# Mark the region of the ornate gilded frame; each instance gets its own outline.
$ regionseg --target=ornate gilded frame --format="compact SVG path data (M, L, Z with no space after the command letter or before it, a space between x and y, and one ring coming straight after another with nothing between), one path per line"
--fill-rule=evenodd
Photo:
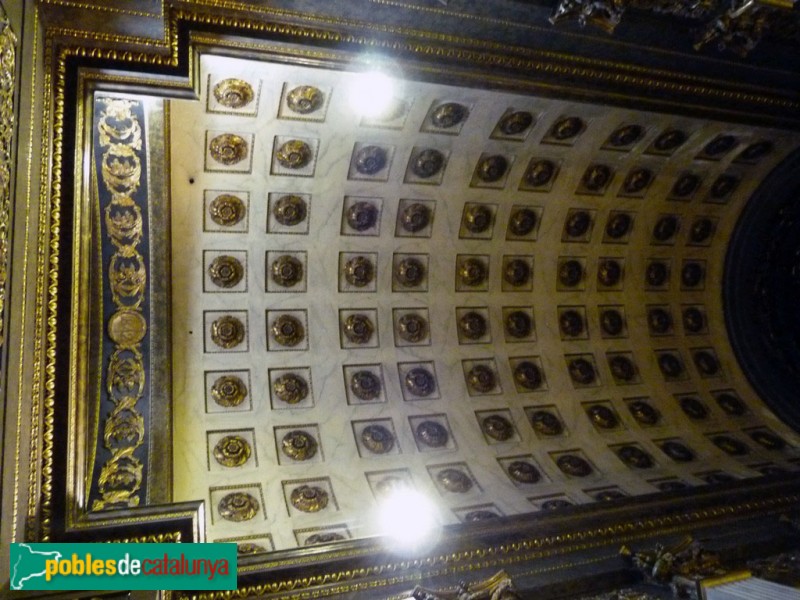
M156 494L118 509L92 499L86 490L107 477L112 468L87 469L87 455L104 434L95 439L89 409L92 335L107 327L118 350L135 354L146 332L165 328L169 316L164 312L152 323L136 312L139 305L120 302L108 320L98 323L93 313L98 274L90 267L101 219L90 207L97 193L90 172L95 107L89 100L97 90L118 98L132 92L182 97L197 94L196 56L201 50L246 55L267 53L283 61L336 66L345 53L364 50L387 52L406 62L418 76L475 85L509 86L524 92L582 98L592 94L610 103L642 103L649 108L797 128L800 96L769 85L759 86L698 74L567 55L545 49L388 24L210 0L161 3L161 13L111 7L106 10L123 20L162 19L161 31L152 35L121 35L87 27L67 28L59 24L60 11L78 10L72 3L38 2L32 16L33 58L39 62L33 77L31 105L42 107L37 118L42 127L40 171L29 180L29 208L37 211L41 225L32 255L36 257L35 300L33 311L31 397L31 455L42 467L31 469L28 484L27 527L17 540L203 541L203 503L171 504L169 494ZM321 597L347 592L392 593L421 581L453 581L466 573L485 574L504 567L515 576L530 577L614 560L610 549L622 542L730 526L756 527L800 501L799 479L737 485L721 491L643 498L606 510L589 506L552 519L539 516L452 532L446 542L429 554L405 558L387 557L376 540L364 540L313 551L288 551L242 560L240 567L240 596ZM125 175L111 168L99 185L106 185L113 203L130 204L113 178ZM130 140L116 139L106 129L100 147L123 143L130 149L117 151L117 166L137 150ZM139 238L116 231L115 248L127 256L136 253ZM169 430L156 431L156 450L169 465ZM442 9L427 8L424 13L458 19ZM149 482L154 489L169 489L155 480ZM165 186L165 181L147 181L149 186ZM662 93L656 97L648 92L655 85ZM104 498L119 505L120 495ZM29 158L36 147L31 134ZM134 430L145 427L134 417ZM187 591L175 597L196 597ZM136 437L128 431L118 439ZM114 456L127 455L122 447Z

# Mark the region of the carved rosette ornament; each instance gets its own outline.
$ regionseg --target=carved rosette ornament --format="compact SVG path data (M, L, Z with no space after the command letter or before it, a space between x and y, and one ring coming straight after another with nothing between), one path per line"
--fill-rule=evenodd
M213 454L216 461L221 465L227 467L236 467L244 465L251 455L251 448L249 442L241 436L235 435L228 435L219 440L214 448Z
M312 150L308 144L300 140L290 140L281 145L275 155L277 162L286 169L296 170L304 168L311 162L313 155Z
M139 449L145 442L145 424L143 414L149 393L143 348L148 330L147 314L143 308L147 298L147 257L147 245L144 235L143 199L139 189L147 189L142 179L144 154L142 138L143 107L138 101L98 96L95 101L95 121L98 143L94 152L95 164L100 172L99 198L104 207L103 232L110 242L102 251L104 263L108 265L107 278L104 284L111 293L111 301L105 309L108 336L114 346L104 354L102 405L108 411L102 426L102 455L111 455L94 474L92 486L92 511L137 506L141 503L144 465Z
M244 382L240 377L233 375L223 375L215 380L211 388L211 394L212 398L219 406L228 407L235 407L240 405L244 400L249 392Z
M372 262L366 257L359 255L348 260L344 266L344 275L347 282L356 287L365 287L371 283L375 276L375 269Z
M307 213L307 206L305 200L299 196L295 195L285 195L278 199L273 208L273 215L278 223L285 226L295 226L305 220Z
M417 343L421 342L427 337L428 329L427 321L420 315L414 313L410 313L400 317L398 321L397 330L398 336L403 340L409 343Z
M231 349L241 344L244 340L246 332L244 324L236 317L229 315L223 315L211 323L211 340L219 347L225 349Z
M302 401L308 396L309 390L307 382L300 376L294 373L287 373L276 378L273 384L273 389L276 397L280 400L288 404L296 404Z
M324 102L324 95L321 90L313 86L298 86L289 91L286 100L288 107L294 112L305 115L313 113L323 106Z
M422 284L424 280L426 271L425 266L422 261L416 258L411 257L401 260L398 264L396 270L396 279L403 287L416 287Z
M453 102L439 105L433 112L431 118L431 122L435 127L447 129L455 126L463 122L467 117L469 113L469 109L464 105Z
M368 344L372 338L375 328L371 320L366 314L350 314L345 320L343 324L343 332L346 338L350 343L360 345Z
M465 493L471 490L474 484L471 478L461 470L454 468L447 468L437 473L436 478L442 487L446 490L453 493Z
M209 213L212 221L218 225L225 227L230 227L240 222L245 214L245 205L243 201L236 196L229 194L221 194L213 199L209 205Z
M504 116L499 123L498 127L503 134L511 136L520 135L534 123L534 117L530 112L524 111L516 111Z
M282 287L290 288L302 281L304 271L302 262L294 256L288 255L282 255L272 262L271 269L270 268L272 281Z
M353 373L350 379L350 388L353 394L359 399L365 401L371 401L379 398L381 391L381 382L379 377L370 371L363 370Z
M252 102L254 98L254 91L252 87L248 82L234 78L229 78L221 81L216 84L213 89L213 94L217 102L223 106L233 109L240 109L246 106Z
M323 533L313 534L307 538L304 543L304 546L311 546L345 540L344 536L335 532L327 532Z
M256 498L245 492L236 492L225 495L218 504L218 512L223 519L233 522L241 522L251 520L259 511L260 505Z
M290 495L291 504L298 510L308 513L318 512L326 508L329 502L329 495L325 490L317 486L301 485L293 490Z
M416 427L415 431L417 439L427 446L433 448L441 448L446 446L449 440L449 434L446 428L436 421L423 421Z
M237 258L227 255L221 255L214 258L209 266L208 271L209 277L216 286L227 289L232 288L239 284L242 280L244 275L244 269L241 263Z
M395 440L394 436L389 429L384 426L375 424L376 425L369 425L363 429L360 437L365 448L375 454L384 454L388 453L394 448Z
M388 155L386 150L379 146L370 145L360 148L356 154L354 165L357 172L362 175L369 176L375 175L385 168L388 162Z
M226 166L231 166L241 162L247 158L249 152L246 140L240 136L235 134L222 134L211 139L209 146L209 152L212 158L217 162Z
M272 324L271 328L271 332L278 344L288 347L294 347L301 343L305 337L305 328L299 319L291 315L284 314L279 316Z
M403 229L410 233L417 233L423 230L430 224L431 218L431 211L429 207L422 203L411 203L405 207L400 217L400 223Z
M294 430L287 433L283 438L281 442L281 450L285 455L293 460L300 461L305 461L314 457L317 454L318 444L315 438L310 434L301 430Z

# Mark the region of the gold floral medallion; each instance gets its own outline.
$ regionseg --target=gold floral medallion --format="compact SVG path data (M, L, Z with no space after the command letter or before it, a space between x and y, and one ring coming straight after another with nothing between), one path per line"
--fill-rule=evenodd
M483 262L477 258L468 258L461 263L459 270L459 277L462 284L471 287L475 287L485 283L487 276L487 269Z
M285 168L294 170L303 168L309 164L313 155L312 150L308 144L300 140L291 140L282 144L276 153L276 160Z
M218 103L228 108L235 109L239 109L244 107L251 103L254 98L254 92L252 87L248 82L234 78L229 78L221 81L216 84L213 89L214 96Z
M524 111L517 111L509 114L502 118L498 126L500 130L503 134L511 136L520 135L534 123L534 117L530 112Z
M239 376L229 375L225 375L216 379L212 385L211 390L212 399L219 405L225 407L233 407L238 406L243 402L246 397L248 392L245 384Z
M435 421L422 421L416 428L415 432L418 439L427 446L434 448L441 448L447 445L449 438L449 434L446 427Z
M472 479L461 470L453 468L447 468L439 472L436 476L437 480L445 490L455 493L466 493L474 486Z
M489 393L496 387L496 376L493 370L489 366L479 364L471 368L467 375L467 381L469 388L478 393Z
M434 126L438 128L451 128L463 122L467 117L469 113L469 109L465 106L461 104L453 102L449 102L439 106L432 112L431 121Z
M281 444L281 450L285 455L293 460L304 461L311 459L316 455L318 447L316 439L310 434L301 430L294 430L287 433L283 438Z
M313 86L298 86L289 91L287 95L287 104L290 109L295 112L303 115L312 113L318 110L324 104L324 95L321 90Z
M240 436L236 435L229 435L220 439L215 446L213 451L214 457L219 464L226 467L237 467L246 463L251 454L251 448L247 440Z
M399 337L405 341L411 343L417 343L421 342L426 338L428 331L428 325L426 320L420 315L413 313L402 315L398 321L397 332Z
M235 492L226 495L220 501L218 505L218 512L223 519L233 522L242 522L252 519L258 512L260 508L259 502L251 494L244 492Z
M389 452L393 449L395 441L394 436L389 429L381 425L374 424L365 427L361 434L361 439L363 444L366 449L375 454L385 454Z
M302 377L294 373L288 373L275 379L273 387L276 397L280 400L288 404L296 404L305 399L308 395L309 390L308 385Z
M227 255L219 255L213 259L208 269L209 277L214 284L219 287L228 289L236 286L242 281L244 274L244 269L242 264L237 258Z
M343 324L343 332L348 341L354 344L361 345L368 344L374 333L375 328L372 322L368 316L364 314L351 314L345 320Z
M307 213L307 205L304 199L296 195L285 195L278 199L273 208L273 214L276 220L279 223L285 226L295 226L305 220Z
M271 264L271 276L273 281L280 286L289 288L294 286L303 279L303 265L301 261L295 257L290 255L281 255Z
M210 142L209 149L212 158L219 163L228 166L234 165L244 160L248 157L248 146L246 140L241 136L234 134L223 134L213 138Z
M365 287L373 281L375 274L375 269L371 261L366 256L356 256L347 261L344 267L344 274L347 282L356 287Z
M506 441L510 439L514 436L514 428L511 422L505 417L501 415L490 415L481 422L481 427L484 433L491 438L498 441Z
M321 488L316 486L301 485L293 490L290 496L290 500L293 506L298 510L309 513L318 512L327 507L329 500L329 496L327 492Z
M267 552L267 549L262 546L258 544L247 542L249 543L239 543L237 546L237 555L249 555L263 553Z
M211 338L214 343L221 348L226 349L230 349L236 347L244 341L245 333L245 327L241 320L236 317L229 315L224 315L214 320L211 325Z
M229 227L237 224L244 218L245 212L245 205L243 201L235 195L227 194L221 194L213 199L209 205L209 213L213 222L221 226Z
M300 320L293 316L284 314L279 316L273 323L271 327L272 333L278 343L283 346L293 347L301 343L305 337L305 330L303 325Z

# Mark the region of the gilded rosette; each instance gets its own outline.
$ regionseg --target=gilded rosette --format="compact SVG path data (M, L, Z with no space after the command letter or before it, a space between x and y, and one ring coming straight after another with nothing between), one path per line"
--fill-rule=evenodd
M300 169L306 166L310 163L313 156L312 150L308 144L300 140L291 140L281 145L275 156L279 164L285 168L295 170Z
M281 441L281 450L285 455L293 460L300 461L305 461L312 458L316 455L318 448L318 444L315 438L310 434L301 430L293 430L286 434Z
M236 435L228 435L219 440L215 446L213 452L215 460L221 465L227 467L236 467L244 465L251 455L251 447L247 440L240 436Z
M236 347L244 341L246 332L244 324L236 317L229 315L224 315L213 321L211 325L211 340L219 347L225 349L230 349Z
M246 106L252 102L254 98L254 91L252 87L248 82L234 78L229 78L221 81L216 84L213 89L214 96L218 103L228 108L235 109L240 109Z
M305 337L305 329L300 320L293 316L284 314L279 316L272 324L271 329L273 335L278 344L288 347L294 347L301 343Z
M231 166L241 162L247 158L249 152L247 143L245 139L235 134L222 134L211 139L209 146L209 151L212 158L217 162L227 166Z
M288 373L275 379L273 389L276 397L280 400L288 404L296 404L305 399L308 395L309 390L308 385L302 377L294 373Z
M312 86L298 86L289 91L286 98L287 105L294 112L305 115L316 111L323 106L324 100L324 94L319 88Z
M291 492L290 500L293 506L298 510L309 513L318 512L326 508L329 502L329 496L327 492L320 487L314 486L303 485L296 488Z
M245 205L243 201L236 196L229 194L221 194L213 199L209 205L209 213L213 222L221 226L229 227L235 225L241 221L245 214Z
M212 385L211 390L212 399L219 405L225 407L235 407L240 405L244 400L248 393L247 387L242 379L234 375L224 375L217 378Z
M234 492L223 497L218 504L218 512L223 519L233 522L241 522L251 520L259 511L260 505L256 498L245 492Z
M209 277L214 284L219 287L228 289L234 287L240 283L244 276L244 269L242 264L237 258L227 255L221 255L214 258L209 266L208 271Z

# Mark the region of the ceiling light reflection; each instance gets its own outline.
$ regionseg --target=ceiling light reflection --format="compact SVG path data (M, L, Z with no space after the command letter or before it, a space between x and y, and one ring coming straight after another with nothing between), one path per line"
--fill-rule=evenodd
M415 550L434 544L438 538L439 528L438 511L436 505L424 495L406 487L402 487L391 492L379 505L378 521L380 532L388 538L393 550L401 552Z
M380 120L386 119L396 112L397 82L381 71L369 71L356 74L351 82L348 94L351 106L356 113L366 118Z

